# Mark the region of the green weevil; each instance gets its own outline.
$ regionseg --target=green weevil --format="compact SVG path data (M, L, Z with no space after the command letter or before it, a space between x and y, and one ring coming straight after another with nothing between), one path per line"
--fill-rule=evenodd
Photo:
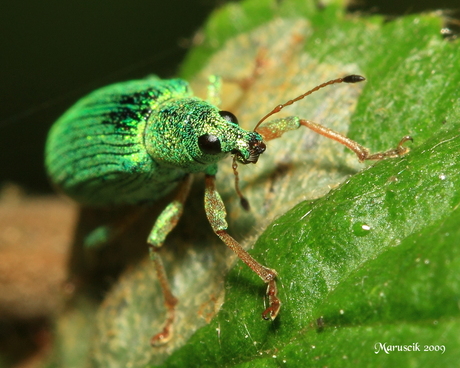
M204 204L207 217L215 234L267 284L268 307L262 314L263 319L275 320L281 306L276 285L277 272L259 263L241 247L239 243L227 233L226 212L224 204L215 186L218 161L232 154L236 190L244 207L249 207L238 187L237 164L255 164L266 148L265 142L280 137L283 133L303 126L347 146L357 154L359 160L376 160L405 154L407 150L402 144L411 137L405 136L394 149L374 154L356 142L334 131L316 123L296 117L288 117L266 122L267 118L289 105L326 86L338 83L354 83L363 81L364 77L351 75L321 84L292 100L277 106L260 120L253 131L244 130L238 124L237 118L230 112L222 111L211 102L195 97L186 81L179 79L164 80L154 77L115 84L97 90L80 100L63 115L53 126L49 134L46 146L46 166L51 182L66 194L82 204L94 206L110 206L154 202L178 187L176 196L161 213L155 222L147 240L151 258L155 266L164 296L167 314L163 330L151 338L152 346L167 342L171 335L177 301L170 288L158 251L164 243L166 237L176 225L183 212L183 208L191 186L192 174L201 172L205 174L205 187Z

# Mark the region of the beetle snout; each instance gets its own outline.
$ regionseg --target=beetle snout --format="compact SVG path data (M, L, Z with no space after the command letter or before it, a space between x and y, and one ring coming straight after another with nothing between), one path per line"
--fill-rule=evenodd
M264 142L260 141L252 141L254 142L250 142L250 155L248 159L247 158L248 163L253 163L255 164L258 160L259 156L266 150L266 146Z
M266 146L264 142L260 140L254 139L248 142L249 147L245 156L241 151L237 150L233 150L231 153L235 155L238 162L245 164L253 163L253 164L257 163L259 156L266 150Z

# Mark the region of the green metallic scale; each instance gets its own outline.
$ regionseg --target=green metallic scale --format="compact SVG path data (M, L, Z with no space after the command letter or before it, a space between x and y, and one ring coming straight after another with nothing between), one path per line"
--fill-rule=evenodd
M179 186L176 196L158 217L147 240L150 246L150 254L156 268L163 292L168 313L164 329L152 338L152 345L164 344L171 336L175 307L178 301L172 294L158 251L180 218L190 187L193 173L205 172L205 211L213 230L268 286L267 294L269 305L262 315L264 319L275 319L282 305L277 296L276 271L260 264L247 253L227 232L226 213L224 204L215 188L215 178L218 162L229 154L233 155L236 189L245 208L247 203L238 188L237 163L256 163L259 157L265 150L265 141L280 137L284 132L304 126L345 145L354 151L360 160L376 160L404 154L407 150L401 145L411 137L404 137L395 149L371 155L367 149L346 137L321 125L295 117L285 118L263 123L265 119L322 87L337 83L355 83L365 80L360 76L353 75L324 83L296 98L276 107L258 122L254 131L247 131L239 127L236 117L232 113L220 110L210 102L194 97L188 83L180 79L164 80L151 78L115 84L98 90L81 99L56 122L50 131L46 147L46 166L50 179L60 190L82 204L94 206L111 206L154 202Z

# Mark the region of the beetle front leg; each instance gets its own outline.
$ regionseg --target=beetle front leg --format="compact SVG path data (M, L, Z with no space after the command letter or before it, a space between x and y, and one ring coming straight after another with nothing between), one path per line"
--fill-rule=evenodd
M267 294L269 301L269 307L262 313L262 317L267 320L269 319L274 320L279 312L281 306L281 302L277 296L276 278L277 274L275 270L266 267L262 265L246 252L238 242L227 233L226 210L223 202L215 187L215 175L206 175L205 182L205 211L208 219L216 235L245 263L268 285Z
M183 180L174 199L161 213L155 222L154 226L148 238L150 257L154 264L156 271L164 297L165 305L167 312L167 317L162 331L151 338L151 346L158 346L168 342L172 335L172 327L175 316L175 307L178 302L177 298L173 295L159 252L159 250L163 244L167 235L172 231L177 224L183 212L183 208L191 186L193 177L189 174Z
M358 157L359 161L372 160L380 160L389 157L394 157L401 156L407 153L410 150L402 145L406 142L414 140L409 136L405 136L401 139L396 148L381 152L375 153L370 153L369 149L361 145L355 141L331 129L316 123L296 117L289 117L275 120L261 124L256 130L264 139L266 141L278 138L283 134L288 131L297 129L302 126L306 127L321 135L338 142L352 150Z
M306 120L301 119L298 123L326 137L334 140L351 149L358 157L359 161L372 160L380 160L389 157L396 157L401 156L407 153L410 150L402 145L406 142L414 140L409 136L405 136L401 139L396 148L381 152L372 153L366 148L355 141L337 132L322 125Z

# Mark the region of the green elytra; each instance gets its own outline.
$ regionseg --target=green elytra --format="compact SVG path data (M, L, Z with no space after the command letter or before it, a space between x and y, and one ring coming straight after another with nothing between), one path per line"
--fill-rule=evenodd
M376 160L405 154L408 150L401 145L411 137L405 136L394 149L374 154L356 142L336 132L316 123L296 117L290 117L264 122L270 116L323 87L338 83L355 83L365 80L360 76L353 75L323 83L296 98L276 107L258 122L253 132L241 129L233 113L220 110L210 102L195 97L186 81L178 79L162 80L155 77L115 84L96 90L76 103L53 125L47 140L45 164L51 181L62 191L80 203L93 206L111 206L154 202L179 186L175 198L159 215L147 240L151 258L154 263L164 296L167 313L166 323L162 331L151 338L152 345L163 344L171 338L177 300L172 293L158 251L182 215L184 204L189 192L193 173L205 172L205 211L213 230L220 239L267 284L268 307L262 314L264 319L275 319L282 305L277 295L276 271L260 264L245 251L236 240L227 233L226 212L224 204L215 187L215 180L218 162L230 154L235 158L233 164L237 185L238 179L236 168L237 162L244 164L255 163L265 150L265 141L277 138L287 131L303 126L345 145L355 152L360 160ZM244 200L236 184L236 189L244 204ZM105 237L95 236L96 242Z
M103 205L133 204L154 201L166 195L188 173L204 172L214 175L217 171L216 164L230 151L238 149L244 157L249 157L248 141L262 138L256 133L245 131L221 116L217 107L193 96L188 84L180 79L164 80L150 78L145 80L125 82L99 89L79 101L61 117L51 129L46 148L46 166L53 182L67 194L81 203L94 206ZM207 133L220 137L221 151L216 154L207 154L200 149L197 138Z

